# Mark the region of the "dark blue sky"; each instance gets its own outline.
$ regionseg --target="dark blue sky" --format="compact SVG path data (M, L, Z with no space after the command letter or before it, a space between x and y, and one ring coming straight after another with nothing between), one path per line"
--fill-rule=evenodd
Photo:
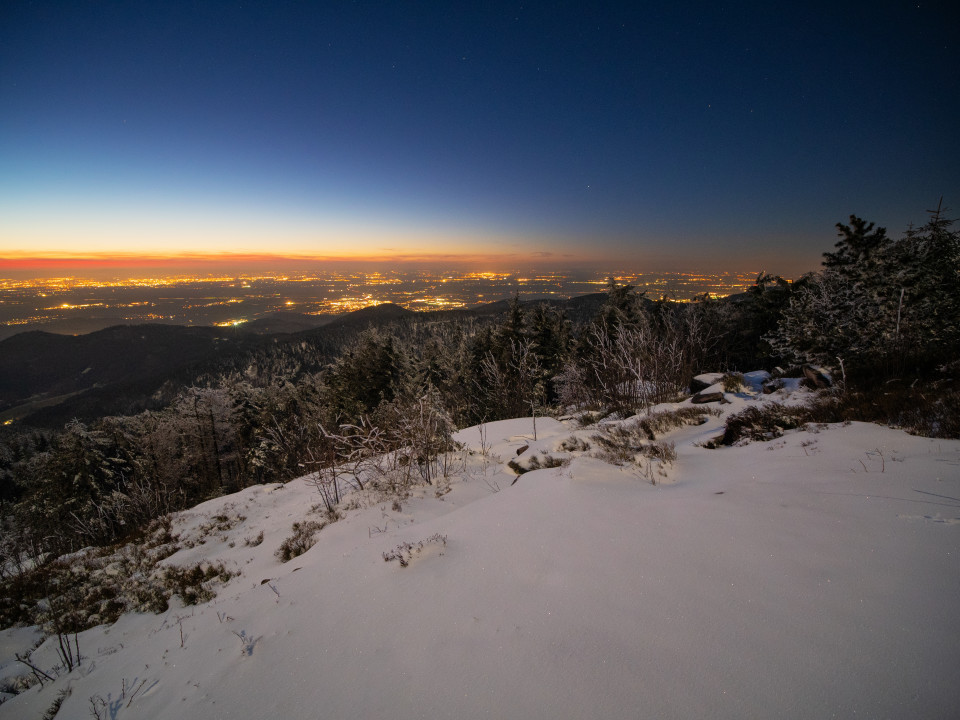
M908 222L922 224L942 193L948 206L960 208L960 54L957 47L958 12L947 3L679 3L521 4L489 3L27 2L7 0L0 13L0 254L218 252L385 256L487 255L491 265L525 261L604 264L635 269L761 268L789 275L814 268L834 240L833 224L856 212L900 234Z

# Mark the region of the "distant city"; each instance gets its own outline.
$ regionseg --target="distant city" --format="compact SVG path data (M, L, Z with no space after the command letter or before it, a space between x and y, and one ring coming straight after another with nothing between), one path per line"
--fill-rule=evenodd
M652 298L666 297L682 302L704 293L721 296L742 292L754 282L758 272L729 272L713 274L679 273L567 273L447 272L402 270L382 272L343 272L225 276L171 276L101 280L72 277L23 280L0 279L0 340L28 329L70 334L89 332L112 325L155 322L186 325L235 326L278 312L312 315L336 315L387 302L417 311L472 307L518 296L522 299L566 298L604 290L611 276L620 284L631 284Z

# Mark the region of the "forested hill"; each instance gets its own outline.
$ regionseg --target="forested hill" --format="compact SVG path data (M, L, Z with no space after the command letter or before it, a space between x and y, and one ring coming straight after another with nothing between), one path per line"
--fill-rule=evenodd
M120 325L84 335L61 335L39 331L25 332L0 341L0 421L15 420L19 425L60 428L74 418L87 422L107 415L127 415L166 406L187 386L215 384L225 376L242 373L253 383L267 382L320 370L338 357L344 346L366 328L415 322L470 323L488 321L508 311L509 303L504 301L467 309L419 313L388 303L325 319L278 313L235 328L177 326L160 324ZM598 293L566 300L546 301L578 324L588 321L602 304L607 294Z
M256 336L222 328L147 324L116 326L85 335L68 336L36 331L19 334L0 342L0 410L6 410L33 401L41 401L97 389L113 391L124 386L157 384L189 367L226 354L251 350L262 341Z

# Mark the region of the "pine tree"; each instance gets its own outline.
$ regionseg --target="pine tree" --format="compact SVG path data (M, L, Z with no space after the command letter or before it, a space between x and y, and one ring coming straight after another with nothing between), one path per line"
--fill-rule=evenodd
M393 335L371 328L363 333L352 346L345 351L324 377L330 391L329 400L336 410L347 418L358 419L362 416L371 414L381 402L389 402L393 399L402 371L402 359L397 347L397 342Z
M930 220L920 229L909 228L903 239L892 248L888 262L890 275L897 307L896 337L904 353L904 362L925 365L954 361L960 351L960 233L950 228L955 222L943 216L945 212L939 204L937 210L930 211Z
M553 378L561 371L569 356L570 344L570 327L562 312L553 309L541 302L531 313L529 337L532 351L536 357L542 372L539 382L543 386L547 402L552 403L558 398Z
M839 268L842 274L850 274L863 275L874 271L882 254L887 250L891 241L886 234L886 229L882 227L875 228L874 222L868 222L854 215L850 215L850 226L836 223L839 239L835 245L837 251L824 253L823 265L828 268Z
M960 345L960 239L940 209L931 213L931 221L919 230L909 229L901 240L891 241L884 230L851 215L851 226L837 225L841 238L834 253L825 253L824 270L798 280L776 332L770 336L771 345L787 360L813 362L850 371L853 380L899 375L906 371L924 371L955 357Z
M103 543L115 539L123 532L123 519L119 509L124 479L130 474L131 468L107 434L74 420L57 439L50 451L34 456L26 468L26 496L18 503L17 512L21 525L30 529L41 541L45 550L57 553L74 550L87 544Z

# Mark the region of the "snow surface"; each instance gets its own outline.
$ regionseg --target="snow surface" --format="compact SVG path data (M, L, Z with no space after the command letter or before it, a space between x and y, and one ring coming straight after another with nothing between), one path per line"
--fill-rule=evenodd
M344 519L323 529L308 553L282 564L273 553L319 498L306 479L248 489L178 514L172 530L187 538L208 531L205 544L182 550L165 562L186 565L205 558L241 571L207 605L174 608L162 615L126 614L114 625L80 633L83 666L43 688L34 687L0 705L0 718L40 717L62 688L72 688L56 718L90 718L90 697L103 698L108 718L531 718L958 717L960 702L960 442L925 439L866 423L812 427L769 442L715 450L697 445L720 432L722 417L669 432L679 458L655 486L632 464L614 466L568 440L589 442L598 429L545 418L523 419L464 429L456 437L473 451L450 482L424 488L395 511L390 502L356 499ZM770 399L799 401L802 391L761 396L757 381L719 407L725 414ZM538 454L565 460L565 465L516 475L505 463ZM0 665L7 674L17 644L33 645L35 634L22 630L2 635ZM384 561L383 553L423 541L407 567ZM58 660L49 640L32 655L35 664L51 669ZM210 533L211 517L232 518ZM254 547L243 542L263 531L265 540Z

